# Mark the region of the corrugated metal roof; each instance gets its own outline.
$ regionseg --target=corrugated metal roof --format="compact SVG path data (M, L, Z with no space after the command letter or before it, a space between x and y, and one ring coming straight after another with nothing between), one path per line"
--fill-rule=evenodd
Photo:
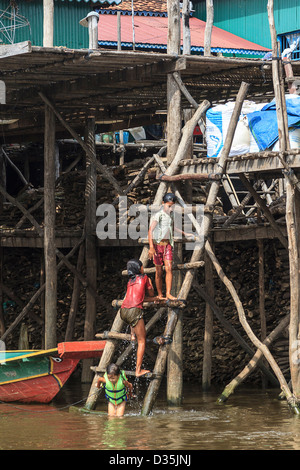
M168 25L168 18L162 17L152 17L136 16L134 20L135 30L135 47L151 49L167 49ZM212 47L212 52L235 53L242 53L263 55L268 49L239 37L214 26L213 28L211 45ZM100 46L116 46L118 38L117 27L117 19L116 15L105 15L100 18L98 25L98 38ZM193 52L202 52L204 49L204 40L205 22L196 18L190 18L191 42ZM122 16L121 23L121 39L123 47L130 47L132 44L132 18L129 16Z

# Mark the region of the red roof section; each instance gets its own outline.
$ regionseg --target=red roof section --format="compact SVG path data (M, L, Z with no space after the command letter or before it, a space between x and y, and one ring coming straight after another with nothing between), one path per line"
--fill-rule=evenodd
M168 27L168 18L164 17L156 17L134 16L135 34L135 44L167 45ZM268 49L214 26L212 33L211 47L214 48L263 51L268 51ZM117 25L117 15L100 15L98 26L98 40L102 42L118 42ZM204 47L204 41L205 22L197 18L190 17L191 43L193 47ZM132 16L125 16L121 15L121 43L132 43Z

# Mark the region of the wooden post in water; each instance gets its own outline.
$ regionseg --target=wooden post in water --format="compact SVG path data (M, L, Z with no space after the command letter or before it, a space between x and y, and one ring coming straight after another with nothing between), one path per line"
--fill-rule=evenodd
M167 81L167 99L168 105L167 128L167 160L169 164L173 161L179 146L181 135L182 109L181 108L181 91L172 74L168 74ZM167 400L169 405L177 406L181 403L182 395L182 313L178 313L179 319L176 326L168 360L167 389ZM167 50L168 54L180 55L180 13L179 0L172 0L168 2L168 41ZM181 277L180 271L173 271L172 295L176 296L180 291ZM182 260L182 248L177 244L174 248L174 256L180 263ZM169 308L169 315L172 314Z
M299 342L298 338L299 330L299 319L300 315L299 308L299 300L300 296L299 289L299 262L298 235L297 224L295 216L295 188L291 183L288 177L285 174L286 192L286 220L288 239L290 278L290 313L289 336L289 355L292 390L291 398L287 392L285 394L294 413L299 415L300 389L299 352ZM272 48L272 73L273 83L276 105L276 110L278 126L279 144L281 152L290 149L286 111L286 106L284 88L283 82L280 71L280 64L278 58L278 51L277 36L274 18L274 0L268 0L267 6Z
M97 269L96 236L96 190L97 174L93 159L86 153L86 186L85 193L86 209L85 226L86 238L85 242L86 276L88 285L95 293L97 286ZM90 289L86 289L86 312L84 330L84 341L93 340L95 335L96 307L96 299ZM85 142L96 159L95 142L95 118L88 118L86 125L86 129ZM88 359L83 361L82 376L81 378L82 382L91 382L93 374L90 368L92 364L92 360Z
M204 331L203 354L203 363L202 382L202 386L203 390L209 390L211 386L212 355L213 331L213 312L210 304L206 301L205 314L205 327ZM205 252L205 289L207 294L213 299L214 297L214 289L213 268L212 264L207 254Z
M45 105L45 126L44 149L44 246L45 268L45 349L55 348L57 344L56 331L57 309L57 277L55 235L55 215L56 213L55 198L55 115L48 105Z
M264 241L260 239L257 240L258 249L259 277L259 309L260 313L261 333L261 340L263 343L266 338L267 334L266 322L265 303L265 288L264 284L265 280L264 259ZM263 388L266 388L267 382L265 377L263 374L262 379L262 384Z

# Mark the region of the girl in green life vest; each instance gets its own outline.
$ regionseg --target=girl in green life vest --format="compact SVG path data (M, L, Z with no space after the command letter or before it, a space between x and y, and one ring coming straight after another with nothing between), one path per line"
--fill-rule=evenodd
M127 381L124 371L119 368L116 364L112 363L107 368L104 376L99 378L97 384L98 389L103 386L105 390L105 395L108 401L108 416L123 416L125 411L126 402L133 389L133 385Z

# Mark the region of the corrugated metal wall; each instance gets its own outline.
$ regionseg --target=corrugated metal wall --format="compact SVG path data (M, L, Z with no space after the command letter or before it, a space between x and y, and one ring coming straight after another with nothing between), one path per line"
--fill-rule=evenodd
M88 28L79 25L79 21L87 15L93 8L93 1L73 1L55 0L54 15L54 46L64 46L75 49L88 48ZM28 2L17 0L18 10L18 14L26 18L30 22L30 27L19 28L15 32L14 43L30 40L34 46L42 46L43 38L43 0L33 0ZM1 18L1 15L11 2L8 0L0 0L0 19L7 25L7 20ZM0 38L2 43L8 43L0 28Z
M263 46L270 48L271 44L267 10L267 0L214 0L214 25L241 37ZM300 0L274 0L274 13L276 29L278 34L300 29ZM205 1L202 1L195 5L195 16L205 21L206 17L206 10Z

